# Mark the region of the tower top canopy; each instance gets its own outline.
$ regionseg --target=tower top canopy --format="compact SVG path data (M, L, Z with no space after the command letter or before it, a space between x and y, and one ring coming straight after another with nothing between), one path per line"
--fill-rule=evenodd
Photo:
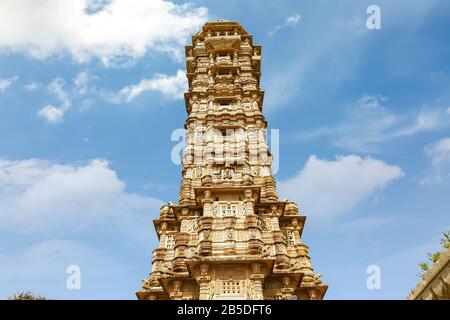
M252 37L243 27L240 23L232 21L228 21L220 19L218 20L205 23L200 31L192 37L193 44L198 40L203 40L208 37L227 36L233 35L242 36L249 36L249 40L251 41Z

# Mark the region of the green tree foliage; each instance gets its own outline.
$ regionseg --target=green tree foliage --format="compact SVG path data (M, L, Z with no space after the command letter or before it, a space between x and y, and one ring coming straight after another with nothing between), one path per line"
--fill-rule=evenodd
M446 250L450 248L450 230L448 231L443 233L443 236L440 242L441 246L443 250L441 251L437 251L432 253L428 253L428 260L424 262L419 263L420 271L419 276L423 277L427 272L434 264L438 262L442 255Z
M42 296L36 295L28 291L26 292L22 292L14 294L7 299L12 300L46 300L48 299Z

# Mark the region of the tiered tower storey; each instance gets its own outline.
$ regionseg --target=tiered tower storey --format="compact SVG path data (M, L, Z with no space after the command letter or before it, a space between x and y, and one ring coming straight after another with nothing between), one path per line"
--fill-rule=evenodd
M151 273L143 282L142 287L136 294L139 299L211 300L230 299L258 300L291 299L322 299L327 289L319 275L314 273L308 254L308 246L301 242L301 238L306 216L299 213L296 203L278 199L275 180L272 174L272 158L266 140L266 122L262 112L264 92L260 89L261 61L261 46L254 45L252 35L248 34L239 23L219 20L205 24L200 32L192 37L192 45L186 46L186 65L189 90L185 94L185 102L188 115L185 126L186 132L186 145L183 159L182 179L178 204L169 203L161 208L159 218L153 221L160 243L153 253Z

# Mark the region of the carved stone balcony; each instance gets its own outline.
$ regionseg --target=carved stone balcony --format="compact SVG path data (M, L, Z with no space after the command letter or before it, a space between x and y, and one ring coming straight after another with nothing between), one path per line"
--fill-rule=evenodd
M215 62L216 66L232 66L233 64L233 62L230 56L217 56Z

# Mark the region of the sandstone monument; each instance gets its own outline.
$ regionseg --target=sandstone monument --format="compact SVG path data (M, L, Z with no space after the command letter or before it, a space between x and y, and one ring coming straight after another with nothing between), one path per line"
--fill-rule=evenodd
M178 204L169 203L161 208L159 218L153 221L160 243L154 251L151 272L136 295L139 299L158 300L164 299L187 300L195 299L209 300L232 299L255 300L299 299L304 300L323 299L327 288L322 282L320 275L314 273L308 253L308 246L301 242L301 238L306 216L300 213L296 203L278 198L275 179L272 175L272 158L266 140L266 122L262 112L264 92L260 89L261 47L253 44L253 37L245 31L239 23L220 20L205 24L200 32L192 37L192 45L186 46L186 65L189 90L185 94L185 102L188 115L186 122L186 146L183 158L182 179Z

